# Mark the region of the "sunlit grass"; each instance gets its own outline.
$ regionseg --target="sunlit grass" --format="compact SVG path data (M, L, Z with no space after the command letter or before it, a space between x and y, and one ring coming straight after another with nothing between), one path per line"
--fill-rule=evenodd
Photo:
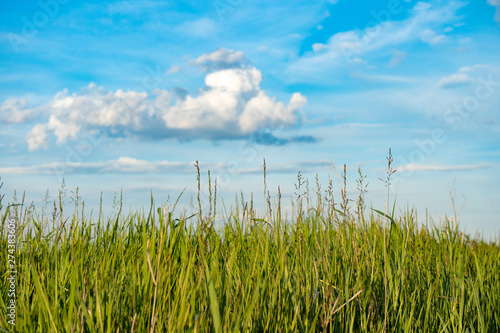
M286 220L282 213L280 194L275 202L269 199L266 211L259 214L253 210L253 202L242 202L230 212L217 218L223 223L215 223L216 185L214 190L210 212L204 216L200 204L198 213L191 216L168 207L123 215L120 210L113 218L92 220L85 217L76 192L75 213L66 220L63 216L61 199L54 203L54 214L37 214L31 207L3 205L2 212L2 236L6 218L11 217L18 220L16 332L175 332L280 331L381 332L497 332L500 328L500 253L498 242L488 243L462 233L452 218L438 225L432 223L417 225L416 211L410 209L396 217L394 212L367 210L363 201L363 177L360 172L359 197L352 202L346 197L345 173L340 175L341 196L338 205L334 200L331 182L324 191L318 183L314 192L306 188L299 174L293 218ZM1 281L0 327L13 332L5 314L8 284L5 273ZM3 254L7 251L7 240L4 236L0 242ZM3 271L7 271L6 256L1 256L0 263Z

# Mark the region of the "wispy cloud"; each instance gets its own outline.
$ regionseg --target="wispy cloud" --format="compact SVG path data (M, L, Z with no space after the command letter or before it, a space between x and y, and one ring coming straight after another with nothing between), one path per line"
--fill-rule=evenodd
M57 162L38 165L0 168L0 174L5 175L42 175L77 174L132 174L177 173L193 173L193 167L194 161L150 161L138 159L130 157L121 157L115 160L95 162L71 162L65 163ZM316 171L323 168L330 168L332 164L328 161L319 160L317 161L291 161L281 164L276 163L269 166L267 171L277 173L291 173L311 171ZM224 162L214 163L207 163L203 162L203 168L214 172L228 170L235 174L247 174L262 173L262 167L248 168L243 167L234 169L232 165Z
M207 18L201 18L196 20L190 21L186 21L178 26L176 29L179 33L187 35L194 37L198 37L203 38L214 36L218 33L218 26L214 20Z
M83 174L90 173L149 173L172 172L182 172L186 170L191 170L192 162L147 161L128 157L122 157L118 159L102 162L74 162L64 163L56 162L47 164L28 166L4 168L0 168L0 174L16 174L21 175L25 174L44 175L67 173Z
M331 36L326 43L317 43L313 45L313 53L309 54L290 65L289 71L296 73L302 73L308 71L324 71L325 66L331 68L341 65L344 59L358 58L362 55L374 52L388 47L395 46L410 42L421 41L431 44L437 44L445 41L445 36L435 31L444 30L444 25L458 21L457 12L465 3L453 1L444 6L438 6L420 2L415 5L409 18L399 21L383 21L373 27L368 27L363 30L354 30L337 33Z
M465 86L478 81L481 78L487 77L488 74L497 73L499 69L488 65L478 64L470 66L462 67L455 73L445 77L441 78L438 82L438 87L445 88L453 88Z
M491 5L496 7L495 20L495 21L500 22L500 0L489 0L486 2Z
M437 34L435 31L428 29L421 33L420 38L425 42L429 44L434 45L448 42L449 41L448 37L443 34Z
M457 73L451 75L447 77L442 78L438 83L438 86L442 88L452 88L467 85L471 83L473 81L471 77L467 74L463 73Z
M452 171L466 171L490 168L494 166L494 164L488 163L479 164L473 165L439 165L421 164L417 164L409 163L409 164L402 166L396 168L398 172L403 172L426 171L439 171L443 172Z
M381 75L367 74L360 72L356 72L352 74L352 77L359 79L362 79L367 81L384 82L410 83L415 82L415 78L411 77L398 76L390 75Z

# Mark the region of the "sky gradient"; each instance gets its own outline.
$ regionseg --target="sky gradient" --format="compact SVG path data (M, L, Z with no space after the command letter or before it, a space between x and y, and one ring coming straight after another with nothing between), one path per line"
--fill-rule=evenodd
M262 165L266 158L269 195L275 199L278 185L285 196L292 197L298 170L313 183L316 173L325 190L330 176L339 197L339 186L330 159L340 171L346 163L350 198L355 198L358 167L368 177L367 203L382 210L387 196L384 182L387 152L391 147L397 170L391 186L391 196L399 208L416 207L421 222L427 213L436 223L446 215L453 215L449 192L454 188L462 228L470 233L499 234L500 230L500 118L500 0L458 1L255 1L235 0L197 1L94 1L45 0L3 3L0 18L0 170L7 201L15 191L22 192L38 207L43 207L47 188L53 201L64 177L69 193L78 186L89 210L97 210L101 190L105 205L111 212L114 193L123 189L126 210L149 206L151 190L157 205L176 197L186 188L182 203L188 207L197 187L194 161L199 160L205 188L208 169L218 180L219 192L228 210L236 195L254 193L256 200L264 205Z

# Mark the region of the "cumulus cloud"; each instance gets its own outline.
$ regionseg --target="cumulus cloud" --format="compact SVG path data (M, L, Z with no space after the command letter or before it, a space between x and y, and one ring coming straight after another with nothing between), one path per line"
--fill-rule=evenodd
M47 149L48 147L47 141L48 133L47 125L39 124L37 124L30 132L27 137L27 141L29 150L32 151L41 148Z
M22 123L34 119L37 115L37 110L33 109L27 107L27 101L24 99L17 99L11 98L3 102L0 108L0 118L3 122L8 123Z
M488 4L496 7L495 20L495 21L500 22L500 0L487 0Z
M243 52L239 51L230 50L223 48L219 48L211 53L202 55L195 60L195 64L202 67L206 71L214 71L223 69L234 68L238 68L242 67L247 62Z
M191 95L185 90L176 87L171 91L156 89L150 94L144 92L116 90L115 92L91 84L78 93L70 93L66 90L57 93L51 101L38 108L49 116L46 122L35 125L26 137L30 151L48 147L49 134L55 135L59 144L76 139L81 131L101 130L111 136L122 137L135 137L141 139L156 139L174 137L184 140L200 138L211 139L238 139L250 136L263 128L286 128L298 123L303 117L299 113L308 100L299 93L294 93L287 104L277 101L260 88L262 73L254 67L242 66L243 53L226 50L219 50L199 58L199 65L216 64L240 65L238 67L214 70L205 76L205 86L195 95ZM31 113L24 102L4 102L2 113L10 115L17 112L21 115Z
M438 83L438 86L442 88L452 88L467 85L471 83L473 81L471 77L467 74L463 73L457 73L451 75L447 77L442 78Z

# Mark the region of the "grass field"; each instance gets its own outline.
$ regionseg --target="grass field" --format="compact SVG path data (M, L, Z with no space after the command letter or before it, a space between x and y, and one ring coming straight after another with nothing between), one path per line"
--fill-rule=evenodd
M417 213L412 209L402 212L366 209L363 199L365 187L361 173L358 182L359 196L350 201L345 188L345 172L339 176L340 198L334 198L332 183L310 189L299 174L296 186L293 216L284 218L279 192L274 200L268 199L266 212L254 212L252 199L242 201L227 214L217 207L216 184L211 185L210 212L201 212L201 203L193 215L175 211L175 205L125 215L120 211L111 218L98 217L95 221L85 217L83 207L77 196L73 213L66 220L60 196L51 213L38 213L28 205L8 206L5 202L2 211L1 265L2 269L0 326L6 331L27 332L227 332L231 331L280 332L499 332L500 326L500 250L497 242L488 243L462 233L452 217L441 223L417 223ZM6 315L9 302L8 252L16 258L16 327L11 326ZM15 251L9 252L7 232L10 219L15 219L17 240ZM389 162L386 183L389 195L392 170Z

